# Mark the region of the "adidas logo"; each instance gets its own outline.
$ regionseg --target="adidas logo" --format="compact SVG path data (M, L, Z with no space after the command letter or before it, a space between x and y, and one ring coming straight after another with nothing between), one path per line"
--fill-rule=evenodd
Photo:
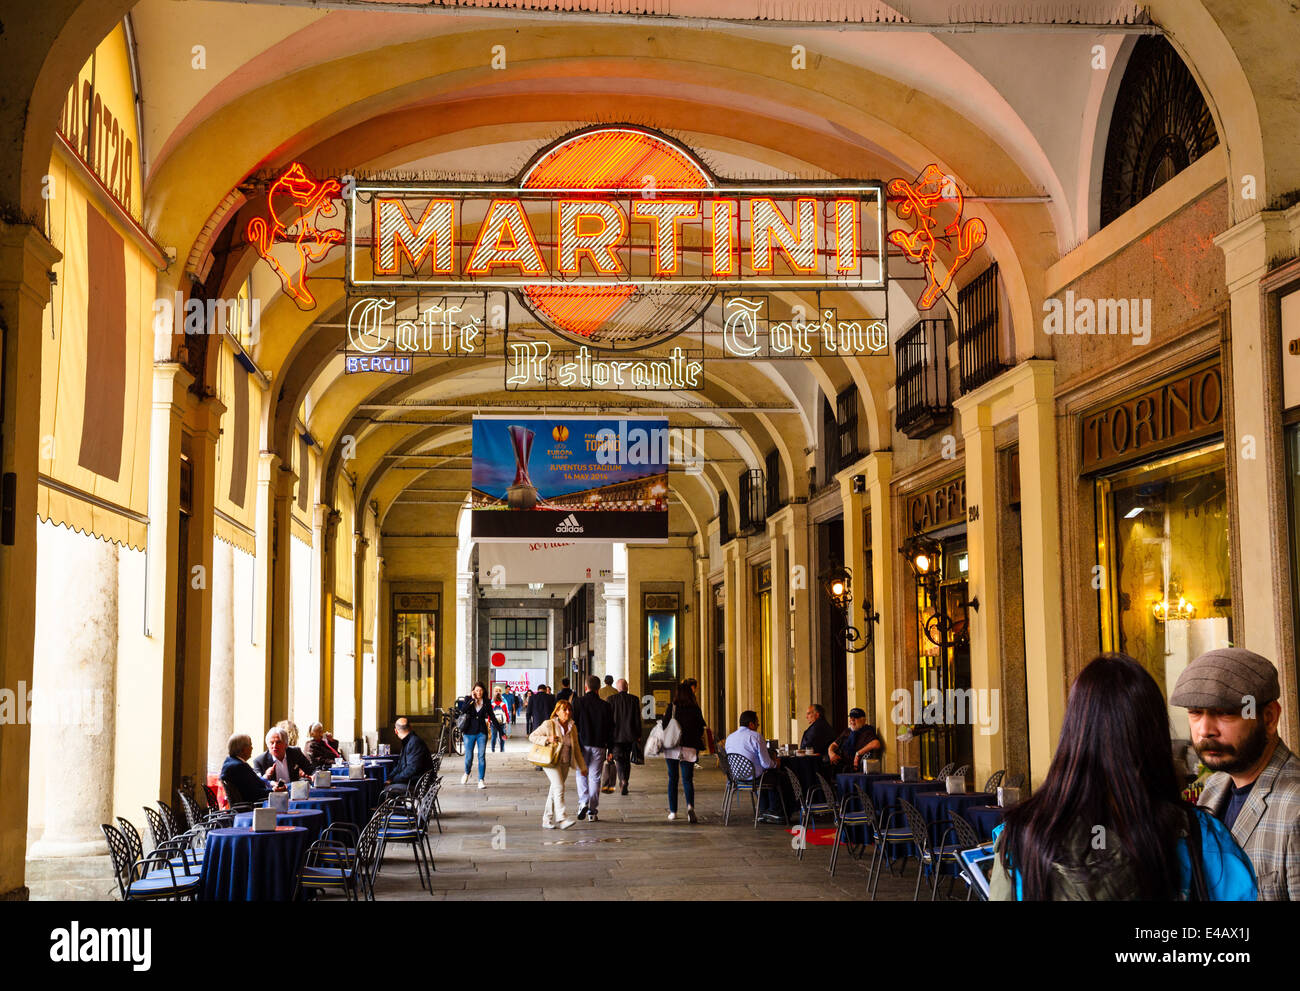
M584 529L573 514L571 512L567 517L556 526L555 533L583 533Z

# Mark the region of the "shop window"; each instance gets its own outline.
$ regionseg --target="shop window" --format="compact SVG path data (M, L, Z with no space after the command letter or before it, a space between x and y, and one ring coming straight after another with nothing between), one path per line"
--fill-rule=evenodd
M422 610L416 611L399 609L394 611L394 704L397 715L416 716L433 715L437 707L438 661L438 614L436 610Z
M772 570L770 563L756 567L754 578L758 602L757 615L758 619L757 644L759 683L759 705L760 733L776 735L773 705L773 689L774 681L772 649L772 607L771 582Z
M1144 665L1168 696L1185 666L1202 652L1231 644L1233 615L1231 592L1230 534L1224 452L1222 443L1139 466L1097 480L1098 552L1101 616L1103 649L1124 651ZM1171 723L1175 737L1186 733L1185 713L1171 709Z
M998 267L995 263L960 290L958 295L960 319L958 338L961 392L966 393L996 378L1006 368L1000 336Z
M922 320L899 338L895 346L896 366L896 428L912 439L927 437L951 423L953 414L949 396L946 319Z
M1121 81L1112 115L1106 146L1101 186L1100 221L1104 227L1220 143L1213 120L1197 83L1177 52L1164 38L1151 36L1138 38Z
M548 617L494 617L489 620L489 637L491 650L547 650Z

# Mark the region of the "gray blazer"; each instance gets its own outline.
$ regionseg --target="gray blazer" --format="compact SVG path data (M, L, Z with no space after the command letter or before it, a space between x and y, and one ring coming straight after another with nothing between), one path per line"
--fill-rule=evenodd
M1249 857L1255 869L1261 901L1300 900L1300 761L1279 738L1272 757L1257 779L1231 830L1233 836ZM1232 783L1230 775L1221 772L1210 776L1198 804L1221 818L1229 800Z

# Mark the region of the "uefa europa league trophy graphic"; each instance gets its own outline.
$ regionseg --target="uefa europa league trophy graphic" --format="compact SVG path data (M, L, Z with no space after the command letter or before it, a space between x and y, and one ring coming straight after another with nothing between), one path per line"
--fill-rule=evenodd
M539 494L536 488L531 482L527 468L535 435L534 430L511 424L508 428L517 469L514 483L507 489L506 496L507 505L511 509L533 509L539 501Z

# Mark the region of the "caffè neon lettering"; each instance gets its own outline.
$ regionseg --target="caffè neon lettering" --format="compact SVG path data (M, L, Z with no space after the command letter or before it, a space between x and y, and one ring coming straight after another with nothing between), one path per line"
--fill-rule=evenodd
M355 301L349 311L347 332L350 350L373 354L395 347L398 351L437 354L477 355L482 353L482 319L478 316L463 317L461 306L432 304L422 310L417 321L395 321L396 303L392 298L366 297Z

